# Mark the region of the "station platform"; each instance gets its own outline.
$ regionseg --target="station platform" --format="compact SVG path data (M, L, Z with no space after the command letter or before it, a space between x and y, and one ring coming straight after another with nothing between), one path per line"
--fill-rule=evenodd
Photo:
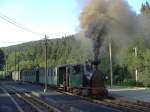
M150 88L136 87L111 87L113 88L108 87L108 89L109 93L118 98L121 98L126 99L132 101L136 101L134 100L139 101L150 102Z

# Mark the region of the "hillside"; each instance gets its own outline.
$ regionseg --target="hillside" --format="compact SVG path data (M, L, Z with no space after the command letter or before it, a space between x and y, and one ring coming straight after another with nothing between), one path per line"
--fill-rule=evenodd
M91 54L83 49L79 40L76 40L74 36L71 35L71 36L64 37L60 39L52 39L48 40L48 65L50 66L54 66L59 64L76 63L80 63L84 62L88 59L90 58ZM2 48L2 49L5 53L7 56L7 69L10 70L15 70L15 61L16 59L16 66L17 68L19 63L19 69L24 68L30 68L34 66L44 66L45 62L45 51L44 40L42 40L40 41L30 42L12 46ZM15 55L15 50L16 52L16 56Z

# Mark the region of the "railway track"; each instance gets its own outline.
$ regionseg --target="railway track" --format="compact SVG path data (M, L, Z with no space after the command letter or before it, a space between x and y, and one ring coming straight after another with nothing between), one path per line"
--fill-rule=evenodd
M41 100L35 97L28 93L22 93L24 94L20 93L22 94L17 93L16 95L20 98L22 99L33 107L36 111L37 112L61 112L59 110L53 107Z
M145 102L137 101L139 102L133 102L121 99L111 99L97 100L90 98L88 98L80 96L82 100L83 99L88 100L88 101L100 104L106 106L110 107L115 108L124 112L150 112L150 104L149 104ZM10 94L14 94L15 95L19 98L23 100L27 103L31 105L33 109L33 112L59 112L61 111L56 108L46 103L40 99L31 94L29 91L21 90L22 91L15 89L17 88L10 87L12 88L7 88L7 89ZM70 93L65 92L61 92L68 95L77 96Z
M32 110L29 111L36 112L61 112L60 110L52 106L40 99L31 94L29 91L21 90L17 90L16 88L10 87L5 88L7 87L3 88L11 95L14 95L21 99L25 102L32 107Z

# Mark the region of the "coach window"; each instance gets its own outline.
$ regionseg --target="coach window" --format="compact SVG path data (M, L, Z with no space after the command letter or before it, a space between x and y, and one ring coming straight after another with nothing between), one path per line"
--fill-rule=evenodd
M76 74L80 73L81 70L79 69L81 69L80 66L81 65L75 65L77 66L73 66L73 73Z

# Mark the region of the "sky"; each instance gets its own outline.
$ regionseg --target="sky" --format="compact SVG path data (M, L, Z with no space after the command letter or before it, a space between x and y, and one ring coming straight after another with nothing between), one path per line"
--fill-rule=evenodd
M56 38L76 33L78 31L79 27L79 9L78 5L77 0L0 0L0 17L6 17L6 16L10 18L18 24L22 24L20 25L38 33L33 33L26 31L23 30L9 23L1 18L0 19L0 47L13 45L16 44L33 40L39 40L44 38L44 35L48 35L48 38ZM135 13L140 13L140 7L142 3L146 1L147 0L127 0L133 11L137 12ZM41 34L43 35L38 35Z

